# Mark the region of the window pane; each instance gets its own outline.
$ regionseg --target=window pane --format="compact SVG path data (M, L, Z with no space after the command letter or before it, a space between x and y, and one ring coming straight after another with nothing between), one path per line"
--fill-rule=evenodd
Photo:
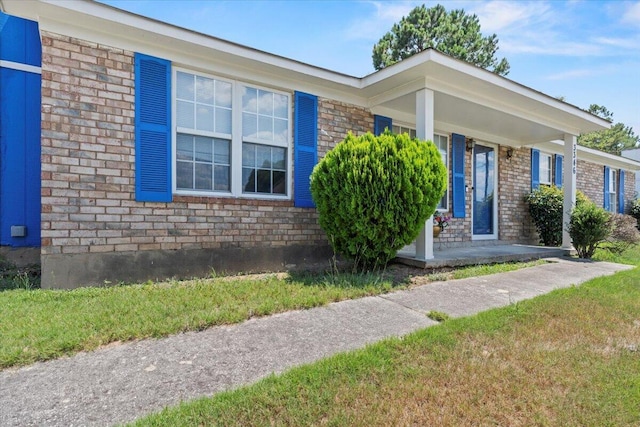
M245 167L255 168L256 164L256 157L255 150L256 146L253 144L248 144L244 143L243 146L243 160L242 165Z
M272 148L272 165L273 169L278 169L285 170L286 168L286 162L285 158L286 154L286 150L283 148Z
M286 120L276 119L274 121L274 141L284 143L288 142L288 123Z
M177 72L177 98L185 100L194 101L194 92L193 85L194 77L193 75L181 72Z
M223 191L230 191L230 166L220 166L216 165L214 168L214 190Z
M255 89L244 87L243 90L243 108L242 106L244 112L257 113L257 90Z
M230 109L222 108L215 108L215 131L221 133L227 134L231 134L232 130L232 113Z
M215 105L220 107L231 108L232 106L232 87L231 83L219 81L215 81Z
M248 113L243 113L243 137L257 138L257 115Z
M271 193L271 170L265 169L257 169L257 192L262 193Z
M194 104L189 102L181 101L177 101L177 126L181 127L194 129Z
M271 92L267 92L260 90L258 92L259 96L258 105L258 113L262 115L273 116L273 95Z
M206 131L214 131L213 121L213 117L214 111L213 107L201 105L198 105L197 110L196 125L196 129Z
M176 169L177 179L177 189L193 189L193 163L185 162L178 161Z
M243 191L252 193L256 191L255 188L255 169L243 168L242 173L242 183Z
M286 173L282 171L273 171L273 194L286 194Z
M230 141L215 139L214 142L214 163L219 164L230 165Z
M288 119L288 97L284 95L274 94L274 116L280 118Z
M271 168L271 148L267 146L257 145L256 162L256 166L263 168Z
M212 164L207 164L195 163L195 189L202 190L212 190Z
M193 160L193 137L187 135L179 134L177 136L177 160Z
M214 103L214 81L215 80L199 76L196 76L196 98L197 102L204 103L211 105Z
M213 160L213 154L212 139L204 137L195 137L195 160L201 162L206 162L211 163Z
M258 138L270 141L274 140L273 139L273 120L271 116L267 117L263 116L259 116L258 123Z

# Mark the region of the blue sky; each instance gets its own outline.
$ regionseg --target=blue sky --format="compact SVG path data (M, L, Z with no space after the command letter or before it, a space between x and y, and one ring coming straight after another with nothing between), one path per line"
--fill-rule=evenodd
M511 66L508 78L552 96L564 96L567 102L586 109L592 103L603 105L614 113L614 120L632 126L636 134L640 134L640 1L595 1L583 0L561 1L495 1L440 1L448 10L461 8L479 16L483 34L497 34L500 48L498 55L507 58ZM371 57L372 47L391 27L414 7L423 3L430 7L439 2L409 1L332 1L186 0L178 1L100 0L107 4L146 16L317 66L360 77L373 72Z

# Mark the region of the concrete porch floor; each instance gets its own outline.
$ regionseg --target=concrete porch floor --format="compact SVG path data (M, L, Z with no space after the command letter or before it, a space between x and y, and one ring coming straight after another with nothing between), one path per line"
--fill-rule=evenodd
M415 258L415 249L413 245L408 246L399 251L395 260L397 262L415 267L424 268L455 267L472 265L531 260L552 257L559 257L569 255L570 251L566 249L518 244L494 244L483 246L470 246L434 250L434 259L420 260Z

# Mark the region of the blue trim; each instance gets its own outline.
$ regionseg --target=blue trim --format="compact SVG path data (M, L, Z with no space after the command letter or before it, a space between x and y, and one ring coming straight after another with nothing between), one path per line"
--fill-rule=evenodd
M40 143L41 121L41 75L7 68L0 68L0 244L16 247L39 247L41 243L41 147ZM41 48L38 23L0 13L0 59L33 66L41 66ZM11 230L15 225L16 229L24 227L26 233L22 236L12 236Z
M378 136L384 133L385 129L389 129L389 131L392 131L392 119L388 117L378 115L374 115L374 135Z
M161 202L172 202L171 127L171 63L166 60L138 53L135 53L135 151L136 155L135 180L136 201Z
M317 127L318 103L317 96L301 92L296 91L294 95L295 110L294 119L294 203L295 207L312 208L315 206L310 189L310 177L317 162L317 142L318 136Z
M604 168L604 174L603 205L604 209L608 211L611 209L609 197L610 183L610 168L606 166Z
M625 174L624 170L620 170L619 172L619 176L618 199L618 213L623 214L625 213L625 201L624 188Z
M539 172L540 170L540 151L536 149L531 149L531 189L534 190L539 188L540 184Z
M465 176L465 157L466 147L465 136L453 133L452 136L452 197L452 211L453 217L460 218L464 218L466 215L466 199Z
M562 188L563 184L563 156L561 155L556 155L555 158L555 172L554 181L555 185L559 188Z

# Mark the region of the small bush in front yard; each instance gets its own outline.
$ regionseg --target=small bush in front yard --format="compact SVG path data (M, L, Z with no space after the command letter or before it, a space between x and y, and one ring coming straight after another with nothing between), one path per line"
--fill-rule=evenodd
M631 204L630 212L629 213L632 217L636 219L637 223L636 224L637 228L640 228L640 199L635 199Z
M607 241L610 244L606 247L611 251L620 254L631 247L640 243L640 233L637 227L637 222L635 218L629 215L619 214L615 214L611 216L612 226L612 232Z
M387 132L377 137L370 133L357 137L350 133L316 165L311 177L311 190L319 215L319 222L336 252L354 261L356 268L370 269L385 266L396 254L397 250L408 244L416 238L428 217L432 215L445 190L447 174L439 152L433 143Z
M526 194L525 199L529 206L529 212L535 225L537 231L540 237L540 243L546 246L560 246L562 242L563 216L563 190L555 186L541 186L527 195ZM576 197L576 206L589 200L582 192L578 191Z
M610 213L590 202L577 205L572 212L569 227L569 233L572 239L573 244L580 258L591 258L598 247L604 241L610 236L612 229L612 222Z

